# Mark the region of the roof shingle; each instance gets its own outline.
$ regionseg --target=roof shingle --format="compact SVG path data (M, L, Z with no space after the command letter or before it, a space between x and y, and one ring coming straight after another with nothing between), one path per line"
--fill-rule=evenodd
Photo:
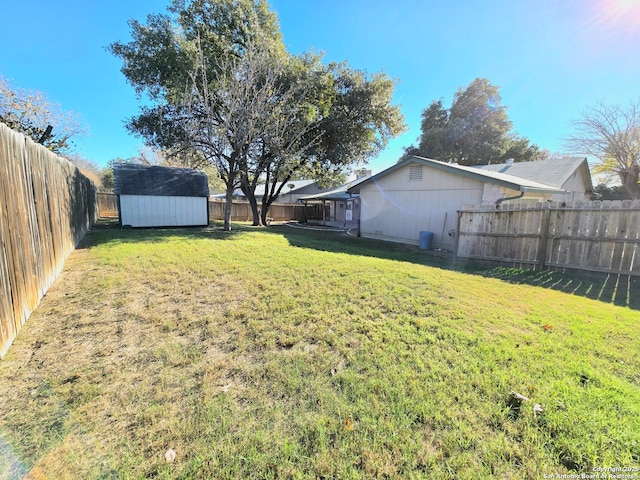
M114 193L121 195L177 196L196 197L209 197L208 179L205 173L194 169L142 165L136 164L120 163L113 166L114 178Z
M561 188L564 184L586 160L582 157L577 158L573 157L567 157L559 159L553 159L525 162L504 163L489 165L483 165L475 167L484 171L498 172L556 187Z

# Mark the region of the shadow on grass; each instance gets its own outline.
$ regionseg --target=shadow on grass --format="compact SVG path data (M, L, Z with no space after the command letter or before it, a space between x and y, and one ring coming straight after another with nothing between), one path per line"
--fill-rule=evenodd
M294 246L332 252L369 256L418 264L492 278L515 284L523 284L542 287L634 309L640 310L640 278L627 275L597 273L564 269L553 271L548 270L539 272L527 269L502 267L487 263L453 258L452 254L441 254L437 252L424 251L414 246L353 237L333 231L308 231L281 226L266 230L284 236Z
M529 270L500 267L492 267L481 273L485 276L500 279L512 283L533 285L560 291L592 299L640 310L640 278L628 275L597 273L565 269L556 271L548 271L537 272Z
M229 240L257 230L261 232L285 237L290 245L322 251L380 258L417 264L492 278L515 284L523 284L552 289L633 309L640 310L640 278L626 275L605 274L571 270L544 271L540 272L525 269L497 266L484 262L455 259L449 254L421 250L415 246L354 237L337 230L308 230L282 225L265 228L234 223L231 233L223 231L221 222L213 222L207 227L171 228L121 228L116 219L107 220L101 219L77 248L84 248L106 243L144 243L161 242L171 238Z
M222 240L229 240L255 227L241 226L233 225L234 229L228 232L224 231L221 222L211 222L207 227L179 227L145 228L120 227L117 219L101 218L76 248L81 249L103 244L148 243L161 242L171 238L180 238Z

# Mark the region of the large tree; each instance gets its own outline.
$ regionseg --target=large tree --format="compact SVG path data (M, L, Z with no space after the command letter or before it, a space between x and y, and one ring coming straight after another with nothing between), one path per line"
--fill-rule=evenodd
M34 141L42 144L51 151L61 154L71 153L73 149L72 138L86 132L77 114L69 111L63 111L60 105L50 102L43 93L36 91L29 91L13 87L0 75L0 121L4 123L11 128L28 136Z
M202 158L215 167L226 186L225 229L229 229L232 194L240 186L250 201L254 215L254 223L260 224L257 202L254 195L257 184L271 163L280 158L299 154L313 142L301 145L301 140L315 118L315 110L303 103L306 82L302 79L296 82L283 83L283 72L287 66L284 57L274 56L267 50L250 41L241 56L231 53L215 59L218 69L214 83L208 80L206 60L203 54L190 76L190 85L181 101L142 109L142 114L132 120L130 125L133 130L143 134L150 144L173 152L171 160Z
M317 63L317 57L313 68L305 70L312 75L303 82L306 86L302 102L304 115L299 115L294 124L297 128L288 127L281 130L281 135L268 138L266 143L269 159L260 175L264 175L267 188L261 202L262 222L264 223L270 206L276 199L290 179L301 175L326 183L343 178L345 170L361 165L384 148L389 140L401 132L404 127L403 118L398 107L391 104L394 85L393 80L381 73L369 75L361 71L350 68L346 63L331 63L327 67ZM299 72L293 79L297 85L301 80Z
M129 128L157 147L181 152L190 149L199 153L216 167L226 186L225 229L230 229L231 194L239 186L251 202L255 225L264 222L269 207L278 195L284 182L300 171L312 172L320 176L364 159L384 146L390 137L400 132L403 124L399 108L390 105L393 82L381 74L369 76L342 65L323 66L318 55L306 54L295 56L287 54L281 41L276 18L264 1L238 0L218 0L213 2L195 1L184 3L174 2L171 8L172 15L149 16L147 26L132 21L133 41L126 44L113 43L111 51L124 60L123 71L139 94L147 93L153 103L130 121ZM261 219L255 192L258 183L263 181L269 184L269 193L262 198Z
M242 56L223 59L216 92L207 88L207 82L194 77L193 91L197 92L190 107L198 106L193 111L197 115L189 115L189 122L197 122L189 126L192 144L208 152L218 168L226 178L237 178L240 187L248 199L253 213L254 225L259 225L261 221L255 191L259 181L269 182L269 175L273 170L273 165L302 156L318 139L306 135L317 120L319 113L307 100L307 93L315 76L315 68L305 68L302 75L297 76L296 81L289 81L292 67L296 59L271 52L262 47L249 42ZM262 220L266 217L268 206L263 201ZM230 204L232 191L227 189L227 208ZM196 112L199 107L204 107L201 114Z
M240 170L248 139L248 131L242 127L225 131L223 123L239 125L242 112L234 111L235 118L224 117L240 100L226 94L230 83L240 84L240 78L234 76L242 68L239 62L250 45L261 45L263 49L277 54L284 51L275 14L269 10L267 3L261 0L194 0L188 1L174 0L167 14L148 15L146 25L130 20L133 41L127 43L115 42L110 47L112 53L123 59L122 71L139 95L146 94L152 104L141 108L141 114L129 120L128 127L131 131L144 137L148 144L180 156L190 151L201 156L216 167L225 185L227 200L225 211L225 230L230 230L231 195L240 182Z
M575 123L575 132L566 139L568 149L578 154L594 156L599 162L594 169L594 173L602 174L606 177L617 177L632 199L640 199L640 100L626 106L614 105L608 105L602 101L587 109Z
M451 107L446 109L441 100L433 101L422 113L421 133L418 146L412 146L406 149L406 155L418 155L439 160L455 162L464 165L476 165L500 162L510 158L516 161L527 161L540 158L541 154L537 146L532 144L525 138L519 136L512 131L513 126L502 103L499 88L491 84L487 79L477 78L465 88L459 88L455 94Z

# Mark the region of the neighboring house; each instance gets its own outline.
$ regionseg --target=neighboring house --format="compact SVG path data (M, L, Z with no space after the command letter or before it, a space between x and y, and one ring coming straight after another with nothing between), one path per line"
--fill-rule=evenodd
M204 172L191 169L120 163L114 166L114 192L117 196L120 222L121 226L142 227L195 226L208 226L208 201L209 193L207 176Z
M288 204L295 203L301 198L305 196L312 195L327 191L328 189L319 187L316 181L308 179L306 180L293 180L286 182L280 194L274 203L283 203ZM256 185L255 196L256 200L260 203L265 193L265 184ZM248 201L242 190L238 188L233 192L233 200ZM225 194L213 195L212 198L221 199L225 198ZM283 183L279 183L276 188L279 188ZM269 184L269 189L272 187Z
M360 217L360 200L358 194L348 192L349 188L365 180L371 176L369 170L365 175L326 192L316 194L303 197L299 199L305 206L309 204L322 204L324 216L323 221L338 222L342 222L346 225L349 222L356 222Z
M555 201L579 201L590 200L593 193L593 186L589 168L586 158L565 157L565 158L526 162L509 162L500 164L486 165L476 167L483 170L503 173L530 180L559 188L566 192L551 195L550 200Z
M418 245L421 231L433 232L433 247L453 250L457 225L457 212L464 205L474 205L492 203L499 204L506 201L547 201L554 195L565 194L561 188L501 173L466 166L462 166L414 156L406 159L348 189L348 193L360 194L360 235L365 237Z

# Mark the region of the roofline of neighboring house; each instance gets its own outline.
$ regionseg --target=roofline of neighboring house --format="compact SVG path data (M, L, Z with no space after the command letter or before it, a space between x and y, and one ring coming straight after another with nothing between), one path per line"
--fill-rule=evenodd
M304 202L325 200L330 201L338 201L354 199L360 196L357 194L350 194L345 191L339 192L331 191L333 192L327 192L323 194L319 194L314 196L302 197L298 199L298 201L304 203Z
M367 180L371 176L365 176L346 183L329 191L303 197L302 197L297 200L304 202L304 201L323 200L348 200L352 198L357 198L353 196L359 194L348 191L354 186Z
M593 193L594 188L587 157L568 157L571 158L582 158L578 168L585 170L586 176L588 183L588 187L585 193ZM571 177L567 177L564 181L566 182Z
M593 193L594 189L592 177L590 171L590 166L589 168L587 157L584 157L582 162L581 163L580 167L586 169L586 172L589 185L589 190L588 188L587 193Z
M285 190L284 186L279 195L299 195L298 190L305 188L316 183L316 180L310 179L305 179L301 180L297 180L285 182L277 182L277 188L284 183L285 187L290 184L294 184L294 188L287 190ZM265 195L267 184L261 183L256 185L256 190L255 194L256 198L261 198ZM246 196L239 187L234 189L232 197L246 197ZM226 197L226 194L222 194L210 195L213 197L218 197L222 198ZM296 186L297 183L301 184Z
M374 183L379 179L411 163L415 163L435 168L440 170L489 183L491 183L517 191L525 193L529 192L545 194L565 193L565 190L536 182L534 182L511 175L485 171L471 167L457 165L417 156L412 156L351 187L346 191L349 193L359 193L361 187L370 183Z
M360 197L358 193L350 193L346 190L335 189L330 191L325 192L315 195L311 195L299 198L298 201L303 202L318 200L347 200Z
M573 157L566 156L559 159L561 161L575 161L579 162L572 172L567 176L561 179L563 184L568 181L575 172L582 169L586 177L588 185L587 186L586 193L593 193L593 183L587 158L579 156ZM487 167L510 166L509 162L503 162L503 163L488 165L477 165L473 167L483 170ZM536 161L538 160L532 162L552 162L558 160L552 159L546 159L548 160ZM499 172L499 170L486 170L489 171ZM532 163L530 162L520 162L519 165L523 163Z

